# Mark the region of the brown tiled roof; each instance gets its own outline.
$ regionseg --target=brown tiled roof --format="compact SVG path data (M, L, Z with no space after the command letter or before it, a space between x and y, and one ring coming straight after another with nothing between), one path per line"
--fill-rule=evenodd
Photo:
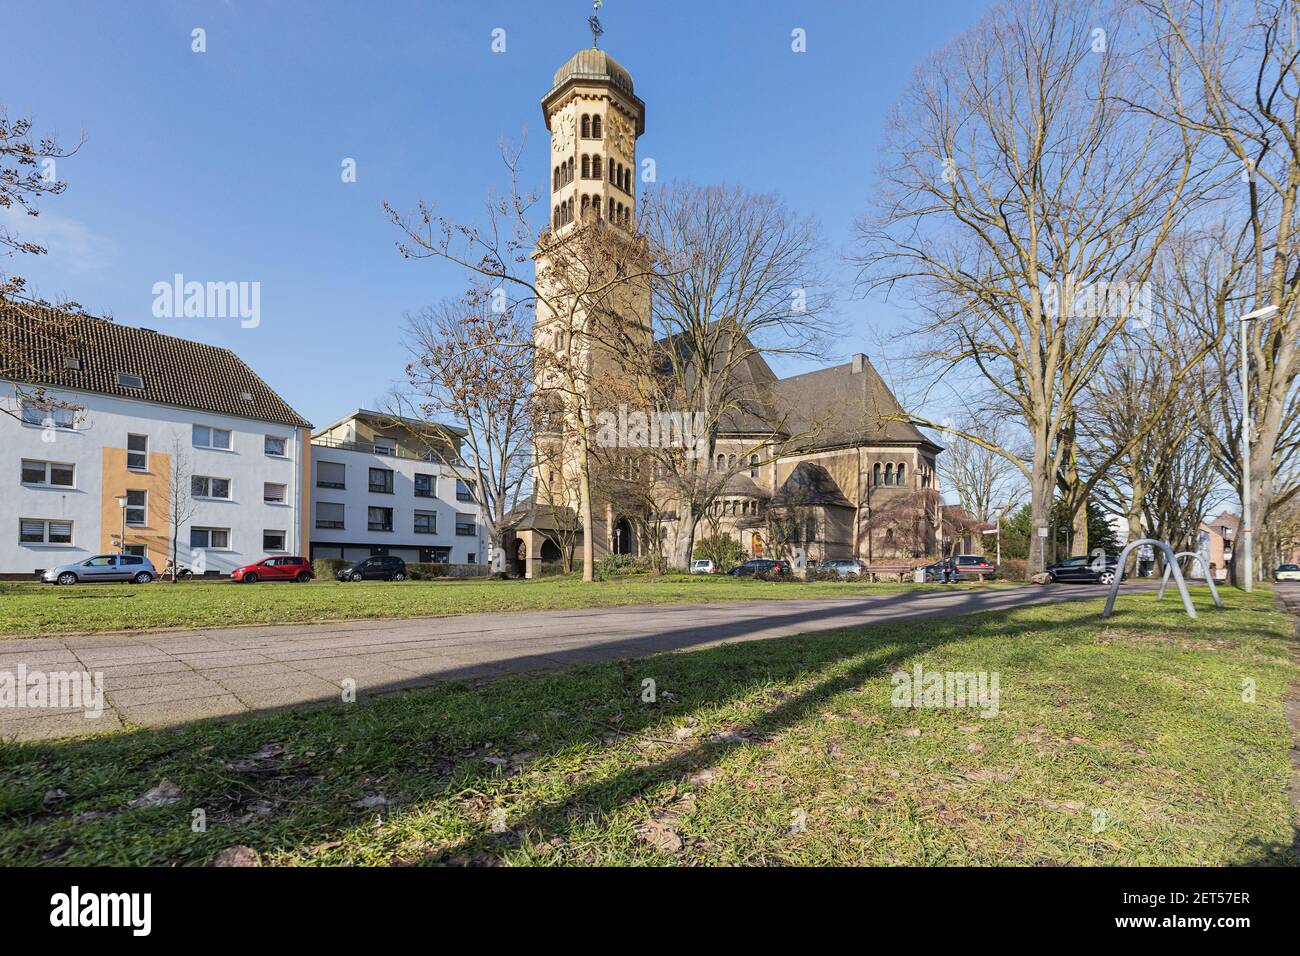
M801 505L814 505L853 508L853 504L844 494L829 472L821 465L805 461L798 464L771 500L772 506L777 508Z
M807 446L817 448L872 444L903 444L936 446L910 422L894 420L903 413L897 399L866 356L859 356L852 362L778 380L774 388L774 401L790 410L793 417L791 433L808 435Z
M10 378L25 384L67 388L293 426L311 428L310 424L230 350L88 316L61 317L52 310L0 300L0 378ZM132 388L118 383L118 372L141 376L143 388Z

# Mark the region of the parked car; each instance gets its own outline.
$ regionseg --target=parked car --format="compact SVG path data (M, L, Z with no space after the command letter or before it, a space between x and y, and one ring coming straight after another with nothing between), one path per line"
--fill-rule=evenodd
M363 559L339 570L335 576L340 581L385 580L392 581L404 581L408 576L404 560L398 557L383 555Z
M850 576L861 576L865 571L867 566L865 562L858 559L848 558L832 558L820 562L817 567L817 571L828 570L834 571L841 578L846 578Z
M984 579L996 578L996 568L985 557L977 555L959 554L954 559L958 578L978 578L981 574Z
M716 564L710 559L693 559L689 570L691 574L709 574L716 573Z
M310 563L302 557L294 556L267 557L258 562L235 569L230 576L233 581L241 583L255 583L259 581L295 581L301 583L309 582L314 576Z
M1283 564L1278 566L1275 572L1275 581L1279 582L1286 581L1300 581L1300 565L1294 564Z
M942 582L944 579L944 572L946 565L946 560L941 560L923 567L926 582Z
M148 558L136 555L122 554L96 555L96 556L76 562L58 566L44 571L40 579L46 583L69 585L80 583L123 581L145 585L156 578L155 567Z
M1113 583L1118 567L1118 555L1105 555L1104 562L1100 556L1085 555L1074 557L1046 566L1045 570L1055 582L1084 583L1098 583L1106 585ZM1121 575L1121 581L1127 575Z
M791 573L790 563L786 561L761 558L753 558L732 569L727 573L733 576L751 576L761 573L781 575L787 575Z

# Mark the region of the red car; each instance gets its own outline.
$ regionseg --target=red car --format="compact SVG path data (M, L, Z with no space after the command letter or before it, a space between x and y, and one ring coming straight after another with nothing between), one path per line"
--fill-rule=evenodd
M310 563L302 557L289 557L268 557L259 562L251 564L235 569L231 574L231 580L241 583L254 583L258 581L293 581L304 583L312 580L314 576Z

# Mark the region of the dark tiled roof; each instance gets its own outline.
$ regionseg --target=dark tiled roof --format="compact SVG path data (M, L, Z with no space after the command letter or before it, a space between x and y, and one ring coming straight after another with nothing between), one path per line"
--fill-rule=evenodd
M53 310L0 300L0 378L11 378L25 384L67 388L305 428L312 426L230 350L88 316L61 317ZM126 387L117 381L118 372L141 376L143 388Z
M853 508L853 504L844 494L829 472L823 466L810 462L801 462L793 470L771 501L772 506L779 508L788 506L811 505Z
M910 422L891 420L891 416L901 416L902 409L892 392L866 357L861 355L856 361L778 380L773 389L774 403L789 410L791 417L791 435L807 435L804 447L823 448L850 445L883 444L922 444L938 448Z

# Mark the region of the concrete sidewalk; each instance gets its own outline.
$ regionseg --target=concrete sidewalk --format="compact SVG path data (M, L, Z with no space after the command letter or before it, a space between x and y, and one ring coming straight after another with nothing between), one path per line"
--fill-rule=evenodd
M32 740L113 730L128 725L154 726L341 699L344 686L354 686L358 697L462 678L476 678L584 662L644 656L662 651L703 647L723 642L774 638L876 623L1007 609L1017 606L1105 596L1105 589L1085 584L976 591L914 591L841 599L795 600L482 614L405 620L372 620L133 634L112 634L12 640L0 643L0 671L85 671L102 673L106 705L100 718L88 719L82 709L0 708L0 739Z

